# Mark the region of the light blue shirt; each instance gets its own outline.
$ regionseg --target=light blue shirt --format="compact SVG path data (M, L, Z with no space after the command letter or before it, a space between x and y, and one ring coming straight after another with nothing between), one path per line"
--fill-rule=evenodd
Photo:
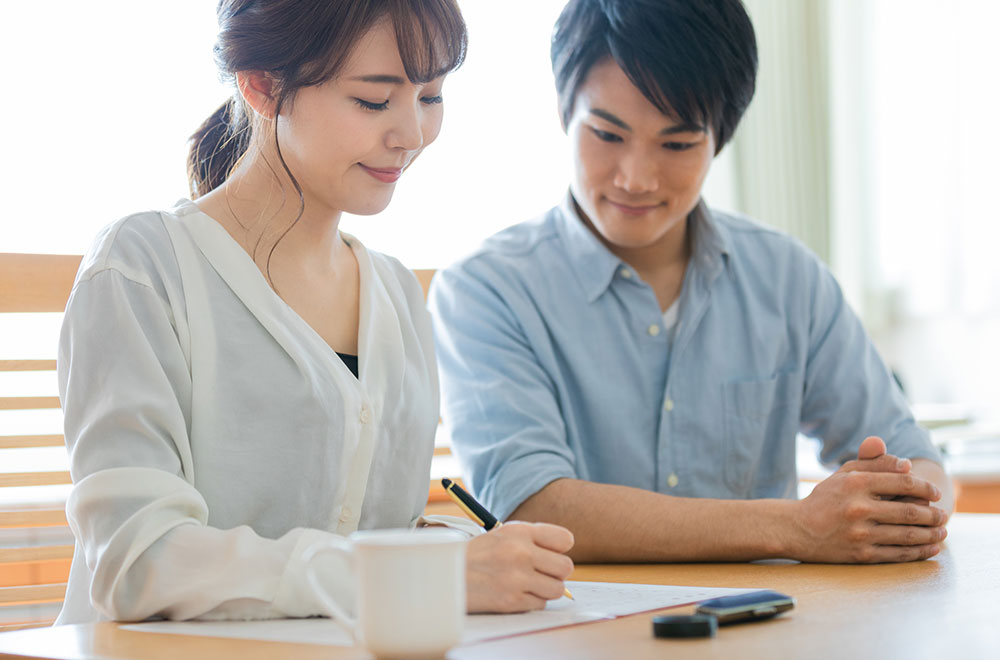
M865 436L880 435L894 455L942 461L925 431L916 425L902 394L828 269L795 239L747 220L698 206L688 219L694 246L681 291L678 324L668 333L654 291L594 236L567 202L536 220L510 227L487 240L477 252L436 275L430 298L442 387L443 416L468 483L482 503L502 520L554 479L571 478L630 486L678 496L734 499L796 496L796 436L799 432L822 440L821 462L833 466L852 459Z

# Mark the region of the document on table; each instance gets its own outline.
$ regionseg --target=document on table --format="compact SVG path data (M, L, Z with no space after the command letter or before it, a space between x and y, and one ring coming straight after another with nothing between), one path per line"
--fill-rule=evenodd
M467 615L462 644L628 615L648 611L690 604L711 598L749 592L757 589L745 589L592 582L566 582L575 597L575 602L565 598L549 602L546 609L522 614ZM333 620L322 618L254 621L235 621L213 622L206 621L174 622L165 621L123 625L124 630L283 642L350 646L354 644L353 636Z

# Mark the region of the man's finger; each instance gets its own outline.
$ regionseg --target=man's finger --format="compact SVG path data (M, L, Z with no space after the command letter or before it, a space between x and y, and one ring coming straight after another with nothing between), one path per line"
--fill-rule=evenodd
M911 463L908 459L902 459L890 454L885 454L878 457L870 459L860 459L849 461L841 467L841 471L857 471L880 472L905 473L910 471Z
M868 475L870 491L876 495L889 496L909 496L933 502L939 500L942 495L940 490L932 483L909 473L903 474L893 474L881 472ZM912 506L908 504L904 506Z
M907 496L897 496L890 499L894 502L899 502L912 503L924 506L928 506L930 503L929 501L924 499Z
M940 544L928 544L926 545L907 546L879 545L871 546L859 552L856 558L857 563L894 563L918 561L930 558L940 552Z
M876 458L887 453L887 449L883 440L877 436L868 436L860 445L858 453L858 458L864 460Z
M870 519L882 524L939 527L947 523L947 517L944 511L933 506L891 501L873 503L872 515Z
M948 531L943 527L928 527L913 525L876 525L871 532L871 541L878 545L907 546L919 546L935 544L945 540Z

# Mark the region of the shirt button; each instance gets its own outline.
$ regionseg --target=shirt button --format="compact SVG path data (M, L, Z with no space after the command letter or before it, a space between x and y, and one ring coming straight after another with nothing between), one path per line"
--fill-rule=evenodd
M367 406L362 406L359 415L359 419L362 424L367 424L370 419L370 412Z
M623 267L620 271L621 278L622 277L626 279L630 279L632 276L632 272L628 269Z
M659 335L660 331L660 327L656 324L653 324L648 327L647 331L649 335L655 337Z
M341 513L339 518L340 522L346 523L350 521L352 517L352 512L348 507L344 507Z
M668 412L672 411L674 407L674 403L671 398L667 398L664 403L664 410Z
M676 474L672 473L668 476L667 483L670 488L673 488L677 486L679 482L679 479Z

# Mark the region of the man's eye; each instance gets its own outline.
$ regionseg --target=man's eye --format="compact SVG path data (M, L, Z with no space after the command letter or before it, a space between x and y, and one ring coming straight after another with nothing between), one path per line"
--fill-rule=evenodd
M432 96L422 97L421 100L424 103L430 105L436 104L440 104L443 102L443 98L440 94L436 96Z
M381 111L387 109L389 104L389 100L379 103L367 101L359 98L354 98L355 102L361 107L367 110L376 111Z
M608 142L622 142L622 138L616 134L601 130L596 128L590 127L590 128L597 138L603 141Z
M690 149L698 143L672 142L668 142L663 145L666 149L674 151L684 151Z

